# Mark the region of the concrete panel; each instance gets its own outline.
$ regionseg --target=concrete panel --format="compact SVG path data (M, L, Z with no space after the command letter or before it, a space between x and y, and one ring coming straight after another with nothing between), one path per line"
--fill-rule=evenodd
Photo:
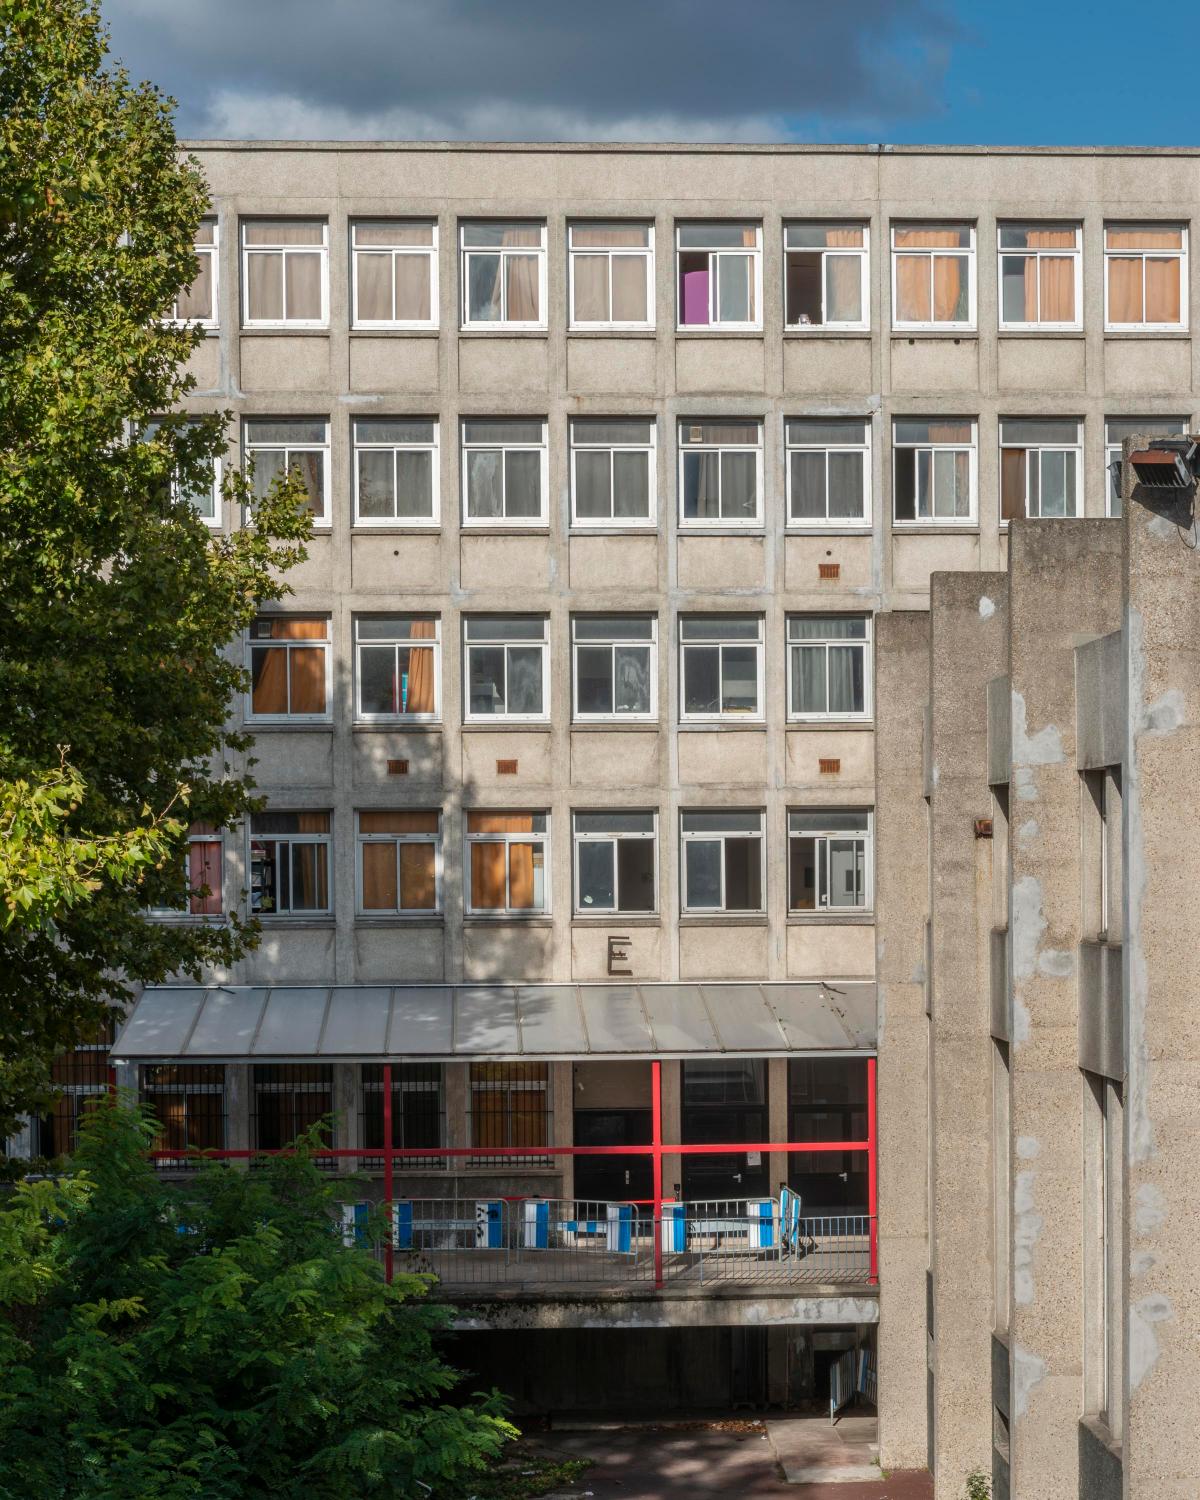
M973 533L920 535L916 533L902 533L893 531L892 536L893 586L897 589L928 591L930 576L933 572L950 571L977 571L980 565L979 536Z
M1127 716L1124 665L1124 642L1120 632L1114 632L1076 647L1076 671L1077 763L1080 770L1122 765L1124 759Z
M257 333L242 335L240 351L242 389L249 395L263 390L275 393L317 393L323 397L322 409L311 414L324 415L328 408L328 392L341 384L332 378L331 369L330 340L327 336L266 335Z
M621 787L628 786L657 787L664 776L660 761L660 736L658 731L576 731L571 734L571 781L574 786Z
M286 581L293 596L327 595L333 590L334 570L334 541L328 530L313 535L306 543L307 559L288 571Z
M219 390L222 386L221 373L221 341L216 337L206 337L195 349L188 360L187 371L196 381L196 394Z
M679 783L684 786L713 785L752 785L761 789L766 780L767 754L767 734L761 730L682 730L678 736Z
M474 797L480 788L518 790L526 786L546 787L551 782L552 738L549 729L500 733L484 729L464 728L461 736L464 797ZM497 770L497 761L517 761L516 773L502 775Z
M581 981L610 979L608 968L608 944L610 936L615 935L627 940L620 945L628 957L619 967L630 970L634 979L659 980L667 977L663 971L663 936L661 927L623 924L618 916L608 922L573 926L571 934L571 977Z
M1137 395L1174 395L1191 390L1191 342L1185 339L1159 339L1148 337L1133 339L1106 339L1104 345L1105 388L1108 392Z
M891 340L891 390L907 395L931 393L977 393L979 386L979 342L977 338L906 338L898 336Z
M571 589L584 590L592 589L655 590L658 586L658 538L656 534L592 536L576 534L571 536L569 546L569 568Z
M873 388L871 369L871 338L787 338L784 342L784 389L787 394L812 394L827 397L829 393L866 396Z
M656 343L652 334L644 338L612 339L572 336L567 343L567 384L570 391L580 394L610 394L623 396L635 392L653 393L656 387Z
M554 932L550 925L525 925L518 922L473 922L465 925L463 931L463 971L466 981L494 981L543 980L553 977Z
M397 924L373 926L358 924L354 931L354 982L400 984L443 981L445 977L444 952L446 938L441 927L407 927Z
M1124 1016L1122 970L1122 945L1084 940L1079 950L1079 1065L1081 1069L1122 1082L1125 1076L1124 1055Z
M272 730L260 726L251 731L255 734L254 754L257 758L254 775L259 787L267 789L275 787L331 786L333 781L333 747L334 737L332 729L314 730Z
M352 587L359 592L381 591L390 594L419 592L444 588L447 582L447 544L443 535L376 535L361 532L351 535L350 559Z
M875 972L875 929L873 925L829 925L806 922L789 926L787 932L787 971L789 977L811 979L834 978L872 978Z
M319 927L279 923L264 925L260 945L243 960L241 982L249 984L307 984L314 982L314 977L332 972L335 958L336 936L332 923Z
M607 1288L603 1297L591 1296L576 1300L560 1295L539 1302L526 1297L483 1301L474 1290L468 1305L454 1308L450 1326L456 1330L563 1328L663 1328L818 1325L843 1328L849 1325L871 1326L879 1320L878 1300L869 1296L753 1296L728 1299L706 1295L678 1299L644 1294L614 1296Z
M548 588L551 574L551 554L544 537L519 535L492 535L463 532L460 537L461 577L462 587L468 589L488 589L508 585L536 590Z
M548 343L545 337L516 338L489 335L485 336L459 336L459 385L462 392L501 396L526 395L544 398L548 390Z
M835 729L789 730L786 736L786 781L789 786L812 786L827 789L830 800L846 800L844 793L849 789L865 792L867 803L873 800L875 780L875 749L873 732L868 728L840 731ZM840 769L835 773L821 773L819 762L823 759L840 761Z
M1085 388L1085 342L1083 338L1035 338L1021 337L1000 337L997 343L997 384L1001 392L1024 393L1054 393L1083 392Z
M677 538L679 587L698 591L761 590L765 587L765 539L760 536L703 536L681 535Z
M443 779L443 736L441 732L409 732L380 729L355 730L352 739L352 779L356 786L386 786L402 795L405 790L418 785L439 788ZM403 774L388 773L389 761L407 761L407 771Z
M349 372L350 390L355 393L393 392L436 393L438 388L439 345L437 338L425 336L395 337L376 337L354 334L349 341Z
M699 393L761 393L764 389L764 346L762 338L731 336L722 337L681 336L676 342L676 388L680 394Z
M831 602L843 607L848 603L844 596L845 590L866 590L876 586L874 551L874 539L870 536L824 536L790 535L785 538L785 585L788 590L827 593ZM839 566L839 576L835 579L821 579L819 569L825 563Z
M987 742L988 780L990 785L1007 787L1011 777L1011 725L1012 713L1011 684L1006 675L993 678L987 685Z
M769 934L765 920L761 926L738 924L721 924L710 926L681 926L679 933L679 974L681 979L714 979L757 978L767 973Z

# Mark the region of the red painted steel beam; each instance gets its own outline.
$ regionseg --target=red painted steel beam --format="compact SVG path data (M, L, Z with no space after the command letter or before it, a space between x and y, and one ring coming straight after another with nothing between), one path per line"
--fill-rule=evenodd
M836 1152L870 1152L870 1141L793 1142L671 1143L607 1146L499 1146L399 1148L318 1148L312 1155L322 1158L368 1158L383 1157L396 1159L443 1157L466 1157L600 1155L736 1154L752 1152L807 1153ZM214 1159L245 1159L294 1154L290 1147L269 1149L198 1149L196 1155ZM162 1148L148 1153L153 1158L179 1158L183 1151Z

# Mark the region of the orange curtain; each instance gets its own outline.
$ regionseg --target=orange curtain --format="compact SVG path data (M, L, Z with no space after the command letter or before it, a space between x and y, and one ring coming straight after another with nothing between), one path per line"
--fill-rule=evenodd
M1001 519L1010 520L1025 516L1026 466L1027 457L1025 449L1005 448L1001 450Z
M532 833L534 814L526 812L468 812L468 833L478 834L491 833Z
M856 247L861 248L863 244L863 231L861 227L844 227L842 228L831 228L826 231L826 246L830 248L847 247Z
M325 812L301 812L296 814L297 820L297 831L301 833L329 833L329 814Z
M374 811L359 813L359 826L362 833L405 834L438 833L438 813L434 811Z
M290 686L290 713L316 714L323 713L326 707L325 674L325 652L322 648L294 647L288 650Z
M964 284L963 278L966 265L962 257L934 256L933 261L933 321L938 322L961 321L966 315L966 307L960 305Z
M377 843L367 842L362 845L362 876L363 906L365 910L396 911L398 904L398 898L395 844L389 841Z
M895 231L894 244L897 248L941 248L952 247L961 248L961 229L954 227L942 229L938 228L921 227Z
M1077 232L1072 228L1031 229L1026 231L1026 244L1029 249L1075 249L1077 242Z
M498 842L494 843L486 842L471 845L471 907L477 910L503 909L505 905L505 888L506 844Z
M1145 257L1145 274L1146 322L1153 324L1171 324L1180 322L1181 303L1180 296L1180 261L1173 258L1169 259Z
M1038 266L1040 277L1040 322L1069 323L1075 321L1075 286L1074 263L1072 258L1044 256L1039 259ZM1029 261L1026 265L1026 311L1029 318Z
M534 907L534 862L535 849L532 844L513 843L508 845L510 897L509 904L512 909L528 910Z
M288 711L287 692L287 648L261 648L252 650L252 711L258 715L284 714Z
M1140 324L1143 320L1142 287L1142 262L1140 258L1110 258L1108 262L1109 322Z
M431 714L435 712L434 671L434 653L432 649L410 648L409 657L408 711L412 713ZM436 622L429 620L412 621L411 636L416 639L434 639L436 632Z
M404 910L434 910L436 903L435 847L430 843L406 843L400 845L400 869L401 905Z
M931 322L930 281L930 258L926 256L901 256L896 263L896 291L897 305L895 314L898 320L904 322Z
M1181 228L1169 228L1151 229L1138 227L1125 229L1110 228L1106 230L1106 248L1111 250L1128 249L1183 249L1183 236Z

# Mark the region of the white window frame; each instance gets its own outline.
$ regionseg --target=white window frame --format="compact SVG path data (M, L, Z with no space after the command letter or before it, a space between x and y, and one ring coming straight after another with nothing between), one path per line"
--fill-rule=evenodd
M628 443L576 441L577 420L587 421L592 417L591 413L571 418L569 423L571 518L571 527L589 531L648 531L657 527L658 472L657 467L657 418L653 416L646 418L625 416L608 419L614 422L647 422L650 430L650 442L646 446ZM577 453L598 451L610 454L634 452L645 454L648 468L648 513L646 517L580 517L577 508ZM612 470L610 461L610 500L612 496Z
M486 807L465 809L463 814L464 860L463 896L465 914L473 919L514 920L541 918L552 914L552 817L550 811L530 808L500 809ZM505 863L505 906L501 908L475 908L471 903L473 873L471 852L474 845L499 842L506 846ZM509 844L542 844L544 903L540 908L515 908L511 906L511 857L506 849ZM506 813L524 813L545 819L544 832L502 832L470 833L469 818L472 813L502 815Z
M788 614L785 625L787 709L787 722L807 723L818 722L870 722L873 717L873 617L869 614L840 614L834 611L827 615L794 612ZM824 649L826 660L826 700L828 704L828 654L831 647L861 649L863 660L864 706L861 712L830 711L810 712L798 710L794 703L792 661L793 654L802 650ZM791 634L791 621L801 619L821 620L830 618L852 618L864 622L865 637L860 640L851 637L827 636L793 640Z
M710 418L679 418L677 430L678 465L678 523L681 530L706 532L742 531L760 529L764 526L763 463L765 423L763 417L753 416L742 419L732 417ZM721 517L706 519L685 517L685 458L688 453L715 453L719 455L753 453L755 457L755 512L753 517L741 519ZM684 442L682 436L685 427L701 427L718 422L727 422L740 426L756 425L759 437L756 444L697 442ZM719 486L723 490L723 480L718 462Z
M333 855L333 813L326 809L267 808L266 812L324 813L328 820L328 831L321 833L254 833L253 816L247 820L247 860L246 869L251 879L251 888L247 895L250 915L269 922L276 919L303 920L332 915L334 908L335 874ZM255 907L252 882L254 862L253 848L256 842L287 845L289 863L292 847L313 845L326 847L326 879L328 900L326 906L296 909L293 905L283 912L277 907L269 912Z
M1189 328L1189 288L1188 283L1189 225L1178 221L1111 221L1105 223L1103 229L1104 261L1104 332L1127 333L1186 332ZM1173 323L1156 323L1146 322L1122 323L1114 322L1110 314L1109 279L1109 261L1119 259L1141 259L1142 265L1143 312L1145 308L1145 263L1146 259L1177 259L1180 263L1180 319ZM1167 248L1139 250L1122 248L1110 250L1108 246L1109 230L1128 231L1137 229L1156 231L1178 228L1181 232L1181 248L1177 250Z
M548 525L548 456L547 419L539 416L474 417L464 416L460 420L461 512L463 529L491 530L512 528L545 530ZM510 452L537 452L540 457L539 480L540 509L536 516L473 517L469 515L469 469L467 457L470 452L500 451L502 492L507 506L507 482L505 456ZM466 426L473 421L506 421L540 423L542 434L541 443L519 442L467 442Z
M411 529L434 530L440 528L440 423L436 417L398 416L390 418L360 415L351 417L350 430L352 449L353 527L368 529ZM397 493L395 475L396 456L403 452L431 452L431 512L428 517L395 515L383 517L361 515L359 509L360 487L360 454L364 451L390 451L393 455L393 499ZM430 441L409 443L360 441L358 429L361 422L367 431L371 422L390 420L396 422L431 423L432 437Z
M442 632L440 615L415 612L384 616L355 615L353 622L354 716L356 723L377 724L440 723L442 708ZM363 710L361 700L361 655L363 649L379 649L388 647L396 653L407 648L433 649L434 709L432 713L373 714ZM385 638L360 639L359 627L364 619L431 619L435 627L434 637Z
M897 331L929 331L938 332L975 331L977 324L977 234L975 224L959 222L921 222L893 222L890 233L891 251L891 296L892 328ZM930 257L930 309L932 313L934 279L933 260L935 256L954 257L966 261L968 276L968 298L967 317L966 321L900 320L898 313L898 264L901 258ZM923 229L966 229L969 233L969 245L965 247L897 247L895 242L896 232Z
M818 918L824 915L859 915L873 911L874 885L874 863L873 852L874 818L873 809L834 806L826 808L789 808L787 824L788 853L787 864L787 893L788 915ZM861 843L863 847L863 902L858 905L834 905L829 899L829 845L837 841ZM816 882L816 905L812 908L794 907L791 883L791 855L793 839L811 838L817 843ZM793 832L793 819L797 816L818 819L825 813L862 815L867 820L864 830L811 829Z
M928 417L913 415L892 417L892 529L903 531L916 531L938 528L975 529L978 525L978 420L974 417ZM898 518L896 508L898 467L895 460L899 448L932 455L941 452L967 452L969 464L969 512L961 517L931 514L927 517ZM936 423L967 423L971 429L970 443L898 442L896 434L898 424L906 421Z
M220 326L220 228L218 216L205 214L201 221L201 225L211 225L213 238L211 243L194 243L193 252L199 261L208 260L211 290L211 316L194 318L181 318L178 309L178 296L173 306L171 315L163 321L184 326L215 330Z
M322 329L329 327L329 225L327 219L303 215L277 220L281 222L310 222L322 226L321 245L267 244L247 245L246 230L252 225L271 224L273 215L260 217L249 215L241 220L239 231L241 254L243 328ZM286 263L289 253L306 255L319 254L321 273L321 313L318 319L287 318L287 282ZM285 315L280 319L252 318L250 312L250 285L249 268L250 258L257 254L281 254L283 258L281 269L281 299Z
M360 216L350 222L351 298L351 328L366 330L393 329L402 330L433 330L439 327L439 227L436 220L416 218L394 219L376 219ZM381 320L361 318L358 311L358 258L360 254L388 256L392 263L392 302L395 311L395 261L402 256L423 256L428 260L430 271L430 317L426 320L397 319ZM380 245L358 245L356 238L359 225L372 223L409 225L432 229L432 242L430 246Z
M1113 495L1112 465L1122 458L1123 440L1114 443L1109 436L1110 423L1138 424L1139 430L1149 435L1179 435L1187 432L1190 425L1189 417L1161 416L1130 416L1115 414L1104 417L1105 461L1104 475L1105 513L1108 518L1117 518L1122 514L1120 494ZM1171 433L1169 427L1177 427L1177 432Z
M685 808L680 810L679 823L680 849L680 898L682 914L715 917L756 915L766 911L767 895L766 843L763 810L758 808L721 808L709 806L704 808ZM757 908L728 908L725 844L727 839L750 839L756 837L759 845L760 868L759 872L761 903ZM721 880L721 901L719 907L693 906L689 904L687 846L691 842L718 842L721 846L720 868ZM746 830L688 830L684 828L684 821L689 812L728 813L732 815L756 814L759 822L757 835Z
M870 286L869 282L870 226L862 221L820 220L792 220L783 224L784 307L785 331L819 335L824 332L865 331L870 329ZM789 256L802 254L817 255L821 261L821 300L823 314L827 299L826 258L832 255L844 257L858 256L860 264L860 304L863 314L860 320L826 320L819 324L792 322L787 320L787 269ZM824 229L841 228L860 230L863 236L862 247L788 246L788 230L805 226Z
M360 808L355 811L355 910L358 917L414 920L439 916L444 910L443 828L444 820L440 808L393 809L389 808ZM391 844L394 848L396 864L397 900L401 895L400 852L402 845L432 845L434 850L435 894L435 907L405 908L398 905L395 909L365 908L364 900L363 849L366 844ZM362 832L360 820L363 812L388 812L397 810L437 814L437 830L431 833Z
M754 620L757 624L757 638L731 636L726 639L716 635L711 639L684 639L684 622L699 618L719 621L727 616L695 612L680 615L678 619L677 638L679 653L679 716L681 724L711 724L715 723L754 724L763 722L765 717L764 688L764 616L757 614L729 614L727 618L739 620ZM723 662L725 648L743 649L748 646L754 646L756 658L756 708L754 713L720 709L714 712L694 713L686 711L686 652L695 650L718 651L718 684L723 696Z
M658 809L624 808L574 809L572 816L573 909L575 916L644 917L657 915L659 907L658 891L659 887ZM619 866L616 844L620 842L650 842L652 855L652 880L654 899L648 908L621 908L619 904L620 885ZM582 905L579 860L581 844L613 843L614 904L606 907ZM581 832L578 827L578 817L599 814L618 816L626 813L632 816L651 816L650 831L632 830L611 830L603 832Z
M1075 444L1054 443L1004 442L1004 431L1006 422L1044 419L1040 418L1000 417L998 423L998 459L1000 466L1000 488L999 492L1000 510L999 524L1002 531L1008 531L1010 520L1003 515L1003 455L1006 450L1023 451L1027 454L1025 481L1025 501L1024 518L1039 519L1078 519L1085 515L1085 483L1083 453L1083 419L1051 418L1045 420L1076 421L1077 440ZM1066 517L1042 517L1040 509L1041 481L1041 458L1044 453L1062 453L1072 455L1074 460L1076 487L1076 510ZM1031 455L1037 455L1039 475L1039 513L1031 518L1029 510L1030 489L1029 476Z
M332 526L330 486L331 455L330 424L327 418L310 418L256 414L242 417L242 445L244 458L249 462L257 452L281 452L285 454L285 472L293 468L289 457L292 452L317 452L321 453L322 479L321 486L323 507L320 513L312 512L313 529L328 529ZM322 442L298 440L294 442L264 441L250 442L249 426L256 421L283 423L293 421L322 422L324 429L324 437Z
M569 306L569 331L592 331L615 330L641 331L654 329L655 323L655 227L652 221L615 220L573 220L567 224ZM612 309L612 262L614 257L644 260L647 318L641 321L611 320L604 322L577 319L575 313L575 261L577 255L607 256L609 263L609 305ZM573 241L574 230L578 228L601 227L610 224L646 229L648 238L646 247L616 246L609 248L601 246L575 248Z
M614 618L646 620L650 626L649 639L602 637L579 639L577 628L581 620L597 620L602 622L612 616L599 616L581 613L571 616L572 668L572 717L574 722L587 723L658 722L658 617L654 614L635 613ZM615 651L623 646L645 649L649 652L650 707L646 713L587 713L579 708L578 697L579 679L578 654L580 649L609 649L615 674Z
M461 294L461 328L468 331L503 332L513 330L542 331L547 328L547 226L545 220L495 219L477 217L461 221L459 227L459 251ZM495 320L470 320L470 285L469 266L471 255L496 255L503 261L512 256L528 257L536 254L538 267L538 296L539 318L535 320L511 320L505 317ZM487 223L510 224L519 223L539 229L539 246L468 246L466 242L469 230L474 225ZM507 268L502 266L501 277L502 312L507 312Z
M319 614L295 616L306 619L325 619L326 633L323 638L311 637L272 640L266 638L254 639L248 629L245 638L246 643L245 666L248 675L252 672L253 650L258 649L274 650L309 649L321 648L324 658L325 708L323 712L311 714L255 714L253 710L253 682L248 683L245 695L244 715L246 722L259 725L282 724L327 723L332 718L332 631L330 618ZM289 687L290 699L290 663L285 674ZM277 616L264 615L257 618L271 619Z
M1076 223L1023 220L1007 220L997 224L997 304L998 324L1000 331L1080 331L1083 326L1082 244L1082 226ZM1034 320L1006 320L1004 316L1003 285L1003 261L1007 259L1073 259L1073 273L1075 318L1070 321ZM1043 230L1073 230L1075 237L1075 247L1024 249L1005 248L1002 244L1002 235L1006 229ZM1041 281L1038 267L1038 297L1040 314Z
M786 501L785 529L806 533L851 530L858 532L870 530L873 524L872 505L872 420L870 416L848 418L840 417L823 417L812 414L799 414L784 418L784 449ZM821 452L825 454L827 515L822 519L795 518L792 513L792 471L791 456L793 452ZM861 518L831 518L828 514L829 459L832 454L861 453L863 461L863 514ZM809 443L793 441L790 432L792 422L815 421L846 421L862 421L865 439L861 445L852 443Z
M761 222L750 220L688 220L677 223L675 233L675 292L677 333L761 332L763 325L763 235ZM719 293L720 259L724 256L751 257L754 301L757 317L750 321L721 321L714 315L719 307ZM709 317L706 324L684 323L681 254L708 254L708 295ZM719 223L737 228L754 230L756 239L753 247L714 246L708 249L702 245L682 246L679 238L684 229Z
M549 667L549 617L542 614L519 614L516 618L536 618L542 621L543 633L541 640L529 637L506 638L502 636L472 641L467 633L470 621L481 618L494 619L514 618L513 614L487 615L480 612L463 616L462 629L463 668L462 672L463 708L464 722L478 724L511 723L546 723L551 717L551 687ZM505 712L498 714L472 712L470 704L471 684L470 653L475 649L503 649L505 654ZM543 711L537 715L507 712L508 696L509 649L540 649Z

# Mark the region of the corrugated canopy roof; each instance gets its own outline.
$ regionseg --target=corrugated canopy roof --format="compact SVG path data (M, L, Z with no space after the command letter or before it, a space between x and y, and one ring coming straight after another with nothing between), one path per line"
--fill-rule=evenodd
M874 983L741 983L569 984L291 987L287 986L149 987L134 1003L111 1053L118 1061L476 1060L526 1058L615 1058L709 1054L781 1055L875 1049L876 1006Z

